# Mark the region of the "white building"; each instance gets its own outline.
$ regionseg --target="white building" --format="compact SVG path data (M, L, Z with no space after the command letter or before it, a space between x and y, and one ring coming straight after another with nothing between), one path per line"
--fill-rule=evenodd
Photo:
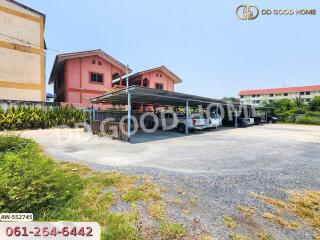
M311 100L314 96L320 96L320 85L315 85L311 86L292 87L284 88L263 89L239 91L240 101L243 104L248 104L252 105L259 106L263 104L263 102L271 102L275 100L286 99L295 99L300 96L302 98L307 102Z
M45 15L13 0L0 0L0 99L11 100L38 101L45 101L45 48L44 35Z

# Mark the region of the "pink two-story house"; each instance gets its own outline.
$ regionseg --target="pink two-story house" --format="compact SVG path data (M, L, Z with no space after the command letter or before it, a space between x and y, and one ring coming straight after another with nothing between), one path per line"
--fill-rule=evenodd
M50 77L49 84L54 84L55 102L63 102L77 106L90 106L90 102L89 99L104 94L108 89L112 88L112 80L116 79L126 74L126 66L101 50L92 50L94 51L77 52L57 55L55 61ZM128 68L129 73L132 71Z
M126 86L126 79L129 78L129 85L135 85L143 87L153 88L171 91L174 91L174 85L183 82L180 78L164 66L159 67L131 74L131 69L129 69L123 64L101 50L92 50L94 51L77 52L57 55L55 61L50 77L49 84L54 84L55 102L62 102L70 105L88 107L90 106L90 98L97 97L109 91L116 86ZM129 75L125 76L127 72Z

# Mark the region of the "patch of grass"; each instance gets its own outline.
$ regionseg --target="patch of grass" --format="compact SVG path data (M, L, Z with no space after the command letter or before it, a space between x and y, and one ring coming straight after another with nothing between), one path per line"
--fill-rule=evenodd
M238 208L237 208L239 212L239 213L243 214L246 218L250 218L255 214L256 210L255 208L242 206L238 206Z
M283 227L291 230L295 230L299 227L299 223L295 222L288 221L279 216L277 216L271 213L264 213L262 216L267 220L275 223Z
M147 210L149 214L149 215L158 220L162 220L164 218L165 212L165 206L162 204L152 204L148 206Z
M161 199L160 190L156 188L154 184L149 183L145 183L139 187L134 187L128 188L124 194L122 195L122 199L127 202L131 202L130 203L141 200L159 200Z
M182 204L182 200L178 199L172 199L167 201L170 203L176 205L181 205Z
M74 164L56 162L49 158L44 156L37 144L30 140L22 138L9 136L0 136L0 212L32 212L36 221L96 221L101 225L103 234L103 240L136 240L140 239L140 234L136 226L139 215L137 212L125 213L112 213L108 210L115 200L111 192L106 191L106 187L113 186L122 191L128 189L128 186L123 183L128 182L131 188L135 181L134 177L127 176L116 173L96 173L83 166Z
M278 208L283 209L286 207L286 203L282 201L266 196L263 195L259 195L255 193L252 193L251 196L252 196L258 200L260 200L260 201L273 206Z
M232 217L228 215L226 215L225 217L224 215L223 221L226 226L230 228L235 228L236 226L236 224Z
M27 139L11 136L0 136L0 212L33 212L35 219L42 219L62 208L65 204L74 199L74 196L84 188L85 183L77 174L71 173L66 173L57 167L57 164L47 157L43 156L38 146L32 141Z
M140 238L139 234L136 228L132 222L137 219L135 218L138 217L134 214L125 214L113 213L108 215L107 219L108 225L107 224L106 229L102 234L102 239L105 240L139 240Z
M258 235L258 239L261 240L272 240L272 239L271 235L268 234L264 231L260 229Z
M279 208L296 216L297 216L307 224L315 230L316 236L320 234L320 191L308 190L304 190L300 191L288 191L288 202L279 201L270 197L262 196L256 194L252 195L263 202ZM296 228L297 223L284 221L281 217L277 216L271 215L267 213L266 218L284 226L288 224L290 228Z
M122 199L127 202L131 202L131 203L136 201L143 200L144 200L145 196L143 192L136 188L133 189L128 191L126 194L122 195Z
M73 172L83 176L86 175L90 175L88 174L92 173L92 170L90 169L86 166L78 164L71 163L65 162L61 162L60 164L59 162L59 167L62 171L67 172Z
M172 223L161 223L159 228L159 232L162 238L167 240L176 239L180 239L184 237L187 233L187 229L180 224Z
M289 192L289 202L288 207L290 211L298 216L307 222L313 229L317 231L318 234L320 234L320 192L314 191L301 191L299 192L295 191L291 191L293 192Z
M200 240L214 240L214 238L208 235L204 235L200 237Z
M230 233L229 234L229 238L233 240L247 240L249 239L243 236L235 234L237 233L232 232Z

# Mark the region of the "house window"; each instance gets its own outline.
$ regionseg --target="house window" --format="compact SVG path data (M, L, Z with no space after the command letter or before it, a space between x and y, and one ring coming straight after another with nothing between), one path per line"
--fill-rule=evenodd
M100 61L98 61L98 65L100 65L101 67L102 63L101 61Z
M270 97L273 97L275 95L273 94L269 94Z
M300 95L305 95L305 92L300 92Z
M257 96L256 95L252 95L253 98Z
M260 94L259 94L257 95L256 96L256 97L260 97Z
M156 84L155 88L158 89L162 90L163 88L163 84L157 83Z
M288 93L284 93L284 96L288 96Z
M244 98L243 94L242 96L241 94L240 98Z
M103 74L94 73L90 73L90 82L95 83L103 83Z
M96 60L92 60L92 64L96 64Z
M312 92L308 91L307 90L306 95L310 95L311 93Z
M162 78L162 74L160 74L160 78Z

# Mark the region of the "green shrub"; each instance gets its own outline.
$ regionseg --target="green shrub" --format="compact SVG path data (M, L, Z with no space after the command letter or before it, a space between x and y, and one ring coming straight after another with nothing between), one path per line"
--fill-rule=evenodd
M315 96L309 103L309 110L315 112L317 111L320 112L320 96Z
M313 117L320 118L320 112L319 111L317 112L308 112L304 115L307 117Z
M10 130L33 129L42 129L54 127L61 125L66 125L70 127L74 127L76 123L82 123L85 117L83 111L72 107L68 108L64 108L42 109L34 107L29 107L19 106L7 109L7 111L0 111L0 130Z
M295 122L298 124L305 124L316 125L320 125L320 118L305 117L300 119L299 119Z

